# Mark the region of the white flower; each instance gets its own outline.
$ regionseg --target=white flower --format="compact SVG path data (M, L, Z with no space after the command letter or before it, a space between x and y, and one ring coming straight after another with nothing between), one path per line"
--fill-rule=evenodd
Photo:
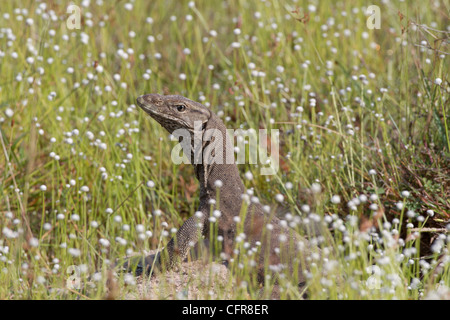
M196 217L200 219L201 218L203 217L203 212L199 211L196 211L195 214Z
M155 186L155 182L151 180L150 179L147 183L147 187L152 188L156 187Z
M415 212L412 210L408 210L406 215L407 215L408 218L413 218L415 216Z
M321 185L317 183L313 183L311 186L311 189L312 193L316 194L321 192Z
M31 238L29 241L29 245L32 247L37 247L39 244L39 240L35 238Z
M45 280L46 281L44 277L42 276L38 276L37 278L37 282L40 284L45 284Z
M283 66L277 66L276 68L277 72L282 73L283 73L285 69L284 68Z
M46 191L47 189L46 185L41 185L40 188L41 191Z
M436 78L435 81L436 86L437 85L441 85L442 83L442 79L440 78Z
M408 191L402 191L401 194L404 198L406 198L410 196L410 192Z
M363 194L359 196L359 198L360 202L364 203L367 202L368 199L366 195Z
M301 211L303 211L305 213L309 213L311 210L310 206L305 204L306 205L302 205L301 207Z
M338 204L342 201L341 200L340 196L336 195L333 195L335 196L332 196L331 201L333 204Z
M69 248L68 251L68 253L74 257L76 257L80 256L81 252L79 249L71 248Z
M99 242L102 246L106 247L109 247L110 246L110 242L106 239L102 238L100 240L99 238Z
M124 283L128 285L134 286L136 283L136 281L134 275L130 274L125 274L124 277Z
M93 281L97 282L101 281L102 277L102 276L101 272L97 272L93 274L92 279Z
M283 202L284 198L285 197L281 194L277 194L275 197L275 200L279 202Z
M10 108L6 108L5 112L6 116L10 118L14 115L14 111Z
M80 189L80 191L85 192L89 192L89 187L87 186L82 186Z

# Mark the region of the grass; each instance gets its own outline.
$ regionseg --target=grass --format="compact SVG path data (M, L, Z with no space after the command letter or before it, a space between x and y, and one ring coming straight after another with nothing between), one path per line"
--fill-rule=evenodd
M259 298L259 288L252 277L251 256L239 255L226 272L213 263L191 268L195 261L156 279L136 279L120 273L115 279L109 267L117 258L163 247L174 229L197 210L199 189L190 166L173 164L168 156L174 146L163 129L134 106L136 97L145 93L178 93L204 104L221 115L228 128L280 129L280 171L275 176L261 176L256 165L239 165L242 176L250 170L254 179L243 181L264 204L292 213L284 219L301 229L315 219L326 225L331 241L315 238L323 253L308 274L308 291L310 299L403 299L450 298L450 260L449 256L450 178L448 24L450 4L448 0L391 2L381 5L381 30L367 29L365 9L370 3L360 0L340 2L308 1L196 1L193 7L182 1L104 1L102 5L93 0L88 7L81 6L81 29L67 30L67 8L58 2L3 1L0 19L0 153L0 299L75 299L126 298L151 286L154 295L141 294L137 297L235 299ZM280 280L283 298L300 298L289 275ZM77 290L66 281L79 278L83 285ZM278 193L285 197L281 204L274 199Z

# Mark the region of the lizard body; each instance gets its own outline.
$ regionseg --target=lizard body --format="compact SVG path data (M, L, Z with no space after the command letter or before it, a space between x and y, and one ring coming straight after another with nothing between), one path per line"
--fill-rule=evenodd
M187 256L189 249L199 240L199 234L209 239L209 218L212 210L220 210L218 221L218 232L223 238L223 253L230 258L234 247L237 230L237 221L236 217L241 215L242 195L246 192L235 163L226 163L227 152L233 152L233 148L227 148L228 140L222 144L223 164L209 163L202 152L202 163L195 163L193 153L191 158L197 178L200 183L200 204L198 210L202 214L197 214L189 218L180 228L164 249L160 253L146 257L144 261L140 261L135 268L136 273L149 272L154 267L158 269L170 269ZM258 272L257 278L260 283L264 283L264 279L267 274L275 274L281 271L292 274L296 271L299 284L305 282L304 271L308 264L306 259L310 254L310 247L308 241L289 228L281 225L279 219L264 212L262 206L257 202L251 201L248 206L245 215L243 230L245 237L251 248L260 246L259 255L256 260ZM181 96L169 95L148 94L137 98L137 104L141 108L167 130L171 133L178 129L186 129L195 137L196 132L202 138L201 151L218 142L207 133L213 129L219 131L225 139L230 139L227 135L225 126L219 117L201 104ZM216 199L217 183L219 179L221 183L219 199ZM194 121L200 121L202 130L195 130ZM190 142L195 148L195 138L191 138ZM263 232L270 223L271 228Z

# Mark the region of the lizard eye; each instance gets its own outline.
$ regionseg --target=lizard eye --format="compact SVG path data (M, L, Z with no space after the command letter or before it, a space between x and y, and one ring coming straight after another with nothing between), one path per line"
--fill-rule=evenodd
M182 112L184 112L186 108L184 105L177 105L175 106L177 110L177 111Z

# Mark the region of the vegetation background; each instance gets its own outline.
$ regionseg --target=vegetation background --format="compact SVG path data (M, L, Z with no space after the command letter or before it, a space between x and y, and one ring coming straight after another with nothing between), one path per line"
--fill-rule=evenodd
M329 244L320 237L312 240L322 246L325 254L309 273L308 294L311 299L396 299L450 298L449 231L450 208L449 33L449 1L362 1L272 0L238 1L74 1L80 9L80 28L69 30L75 11L68 11L69 1L3 1L0 10L0 299L196 298L215 299L257 299L260 290L251 277L251 259L242 254L228 270L219 264L186 263L167 275L144 279L121 273L115 277L109 269L117 258L161 248L184 220L195 212L198 204L198 184L189 165L174 165L169 157L173 144L165 131L136 107L135 97L147 93L180 94L204 104L222 117L228 128L280 129L280 170L276 176L261 176L256 165L239 165L246 187L266 205L289 212L284 218L294 229L315 220L326 225L333 240ZM381 29L368 29L366 8L374 3L380 7ZM281 280L283 298L300 298L288 276Z

